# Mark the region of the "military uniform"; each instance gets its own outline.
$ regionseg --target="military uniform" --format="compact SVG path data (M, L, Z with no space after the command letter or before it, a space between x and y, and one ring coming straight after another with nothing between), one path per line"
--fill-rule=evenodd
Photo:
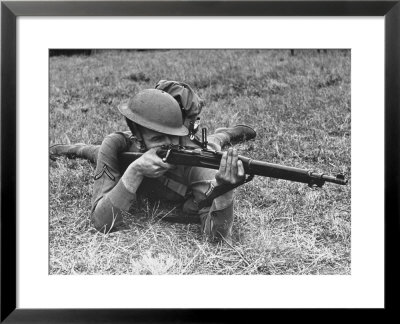
M70 145L68 150L64 150L66 156L84 158L96 164L95 178L92 199L91 220L94 227L98 230L104 232L117 229L123 224L123 211L130 211L141 196L156 200L169 201L181 206L181 212L178 216L166 217L164 220L193 223L201 223L202 232L212 239L218 238L220 232L224 237L229 238L231 233L233 218L233 197L229 206L221 208L214 200L212 204L203 208L199 209L197 203L205 198L212 188L211 183L215 176L217 170L198 167L184 166L179 166L175 169L158 178L144 178L136 194L129 192L120 180L123 173L117 157L124 152L138 152L139 148L132 134L128 132L116 132L107 136L100 146L90 145ZM214 150L220 150L224 138L224 134L214 134L208 137L208 147ZM181 144L196 146L193 142L187 137L181 137Z

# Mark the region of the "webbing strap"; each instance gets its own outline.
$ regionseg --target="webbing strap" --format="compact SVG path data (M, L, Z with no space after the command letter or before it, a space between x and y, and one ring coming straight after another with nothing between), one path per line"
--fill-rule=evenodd
M183 197L185 197L187 193L188 187L185 185L175 180L165 176L162 176L156 179L159 181L165 186L176 193Z

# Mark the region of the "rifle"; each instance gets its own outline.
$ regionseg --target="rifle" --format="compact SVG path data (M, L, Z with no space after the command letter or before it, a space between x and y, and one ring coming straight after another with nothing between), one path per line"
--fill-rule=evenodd
M250 176L244 182L250 181L255 175L287 180L296 182L305 183L312 187L322 187L325 182L329 182L341 185L346 185L348 181L343 174L338 174L334 176L303 169L285 166L256 160L239 155L238 159L242 161L245 173ZM171 145L167 146L162 146L156 153L164 162L177 165L194 166L215 169L219 169L219 167L223 152L211 150L204 145L200 148L190 147L185 147L178 145ZM134 160L136 160L144 153L126 152L120 156L121 166L124 171Z

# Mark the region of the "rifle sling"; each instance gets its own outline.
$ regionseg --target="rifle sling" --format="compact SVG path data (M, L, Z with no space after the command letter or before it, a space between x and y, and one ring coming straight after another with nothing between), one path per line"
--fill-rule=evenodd
M232 190L237 187L246 183L252 180L254 176L255 175L251 174L241 182L233 185L212 186L207 194L206 198L198 202L197 203L199 209L206 207L211 205L213 200L218 197Z

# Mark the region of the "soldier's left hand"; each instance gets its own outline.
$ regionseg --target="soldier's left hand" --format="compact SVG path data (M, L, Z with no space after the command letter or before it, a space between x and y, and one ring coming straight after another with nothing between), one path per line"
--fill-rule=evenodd
M238 155L237 150L233 148L229 148L229 150L223 153L221 160L219 169L215 176L216 181L217 185L230 184L236 184L242 182L244 179L245 174L243 165L241 160L238 160Z

